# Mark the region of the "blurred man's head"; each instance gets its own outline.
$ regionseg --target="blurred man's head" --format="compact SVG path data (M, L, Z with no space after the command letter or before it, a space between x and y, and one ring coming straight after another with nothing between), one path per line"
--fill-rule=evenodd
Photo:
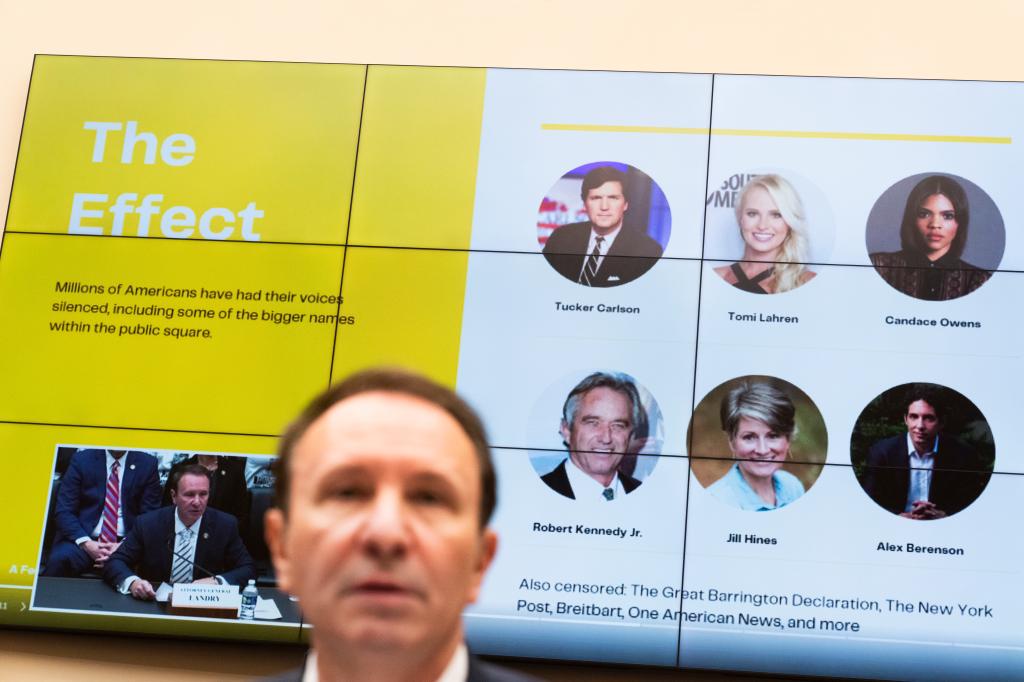
M494 475L483 427L475 413L450 390L421 377L393 370L378 370L356 374L314 400L281 439L278 466L278 507L267 514L267 534L280 586L299 597L306 619L314 625L314 645L320 655L379 657L395 665L417 665L426 670L441 664L438 675L462 639L461 611L475 599L496 547L496 536L486 526L495 503Z

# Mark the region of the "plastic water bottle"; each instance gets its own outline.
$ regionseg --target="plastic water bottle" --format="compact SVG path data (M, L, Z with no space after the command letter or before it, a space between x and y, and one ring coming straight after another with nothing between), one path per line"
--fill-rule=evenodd
M255 580L250 579L247 585L242 592L241 606L239 618L243 620L254 620L256 607L258 599L258 591L255 585Z

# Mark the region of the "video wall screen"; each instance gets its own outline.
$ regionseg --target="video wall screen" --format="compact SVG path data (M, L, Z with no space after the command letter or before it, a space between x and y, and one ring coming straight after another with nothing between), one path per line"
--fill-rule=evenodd
M471 647L483 654L617 663L877 678L1024 679L1024 553L1014 522L1024 489L1024 461L1015 438L1023 329L1015 311L1024 293L1021 192L1024 85L1013 83L483 69L40 56L36 57L0 261L0 457L17 476L0 508L14 522L1 547L0 624L280 641L304 640L301 606L277 588L262 536L262 513L271 502L275 437L310 396L352 370L383 363L412 367L457 388L486 417L499 476L499 552L478 602L464 615ZM261 599L252 620L182 615L158 596L181 552L216 573L256 582ZM170 542L169 500L176 472L194 463L213 471L217 531L184 548ZM126 589L124 569L146 578L155 595ZM128 548L124 539L139 516L155 525ZM108 512L109 481L115 480L120 513Z

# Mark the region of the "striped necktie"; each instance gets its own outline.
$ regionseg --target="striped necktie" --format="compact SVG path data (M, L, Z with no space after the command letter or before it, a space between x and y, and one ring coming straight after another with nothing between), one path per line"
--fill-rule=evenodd
M117 541L117 524L119 504L119 461L115 459L111 466L111 470L107 480L102 524L99 538L100 542L112 543Z
M192 582L192 567L188 559L190 552L192 530L186 528L178 533L178 539L175 550L175 554L172 561L171 583L175 584Z
M598 269L598 263L601 256L601 245L604 240L604 236L597 236L594 249L589 256L582 271L578 282L587 286L591 286Z

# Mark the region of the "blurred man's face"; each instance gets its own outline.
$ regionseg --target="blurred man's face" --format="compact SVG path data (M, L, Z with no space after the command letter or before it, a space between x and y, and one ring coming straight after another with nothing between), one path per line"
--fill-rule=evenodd
M621 225L628 206L621 183L617 181L608 181L597 187L589 190L584 202L586 211L595 231L601 235L609 233Z
M171 491L171 499L177 510L179 518L186 526L190 526L204 514L209 499L210 481L205 475L185 474L178 481L177 489Z
M316 420L295 445L290 466L290 499L287 517L276 509L267 514L267 530L280 586L300 598L305 617L314 625L315 640L336 647L353 646L404 655L435 651L462 637L461 612L466 604L474 601L497 542L492 531L480 527L481 484L479 466L472 443L455 420L442 409L421 399L396 393L368 392L341 401Z
M613 389L601 386L590 390L581 397L571 425L562 420L561 435L568 446L571 460L580 469L603 485L608 486L613 478L630 442L633 430L631 402L627 396Z

